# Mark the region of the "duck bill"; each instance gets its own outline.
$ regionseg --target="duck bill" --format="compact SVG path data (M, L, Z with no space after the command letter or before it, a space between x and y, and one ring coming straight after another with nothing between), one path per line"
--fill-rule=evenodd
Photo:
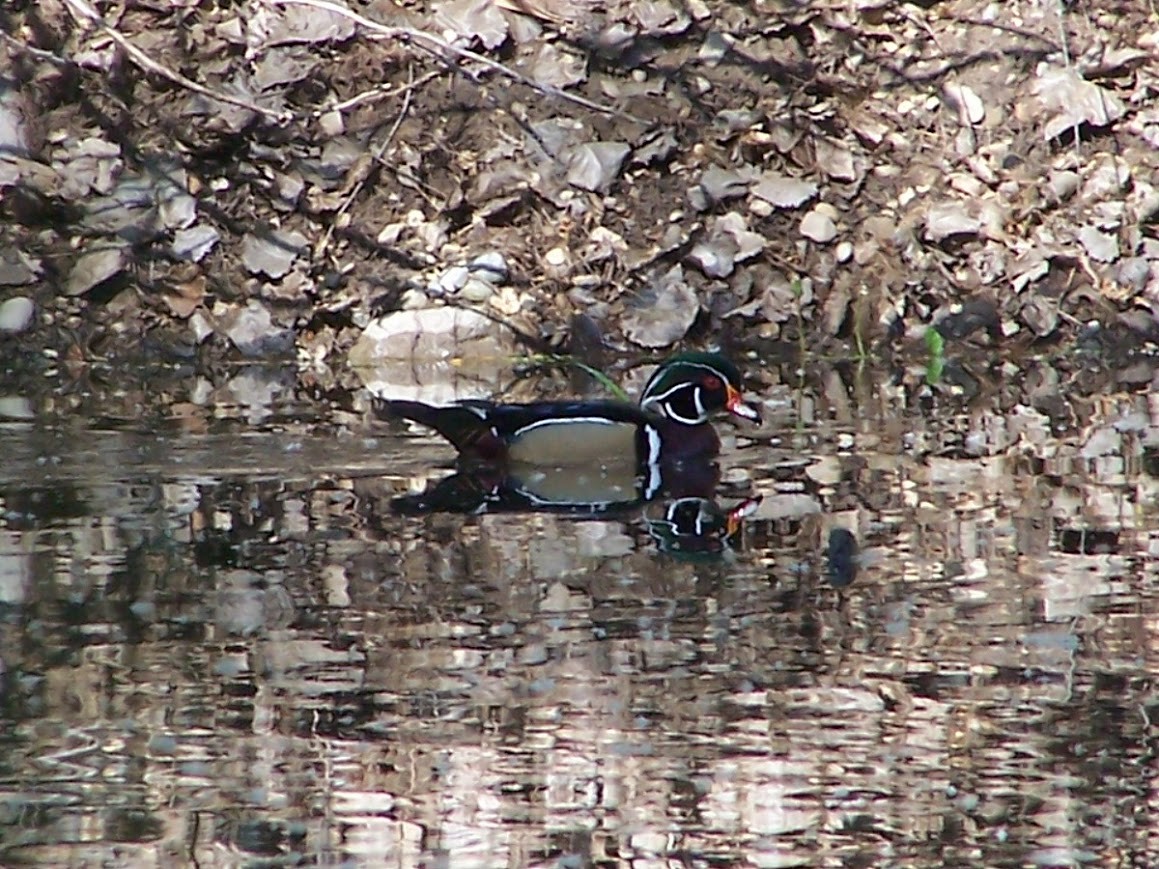
M745 402L741 393L730 385L727 388L726 410L734 416L746 419L757 423L761 423L761 412L756 406Z

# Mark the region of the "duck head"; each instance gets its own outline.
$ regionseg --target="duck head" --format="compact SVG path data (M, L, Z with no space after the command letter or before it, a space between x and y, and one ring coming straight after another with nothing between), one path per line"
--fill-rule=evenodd
M640 400L641 409L677 423L691 426L705 423L718 414L726 412L744 419L759 422L761 417L757 407L743 400L741 376L737 367L719 354L707 353L686 353L671 358L658 367L645 387Z

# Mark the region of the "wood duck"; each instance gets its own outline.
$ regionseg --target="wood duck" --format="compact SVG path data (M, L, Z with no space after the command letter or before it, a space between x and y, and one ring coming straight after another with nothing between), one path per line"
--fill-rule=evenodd
M379 418L404 418L433 428L459 451L459 464L474 465L554 467L601 466L627 466L627 471L646 478L645 498L656 496L661 465L717 456L721 442L709 420L722 412L759 422L759 409L743 401L740 371L724 357L710 353L684 353L659 365L645 386L638 406L611 401L547 402L507 404L470 400L439 408L413 401L375 400L374 411ZM648 477L655 477L655 486L647 485Z

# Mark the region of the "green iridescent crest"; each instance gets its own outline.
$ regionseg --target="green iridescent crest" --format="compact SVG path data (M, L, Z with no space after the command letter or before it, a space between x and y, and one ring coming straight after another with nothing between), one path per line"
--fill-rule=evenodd
M736 366L717 353L686 353L671 358L659 366L646 385L640 401L642 410L688 425L694 425L706 422L717 414L727 411L749 419L759 419L758 411L741 401L741 375Z

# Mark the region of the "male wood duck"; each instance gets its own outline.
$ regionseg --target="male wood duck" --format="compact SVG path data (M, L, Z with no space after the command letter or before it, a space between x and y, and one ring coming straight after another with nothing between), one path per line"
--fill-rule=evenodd
M404 418L433 428L458 450L460 464L470 465L575 467L582 465L628 465L634 474L659 477L658 468L663 464L709 459L719 453L720 441L709 420L721 413L759 422L759 409L743 401L740 371L723 356L711 353L684 353L660 364L645 386L638 406L612 401L547 402L507 404L470 400L439 408L413 401L375 400L374 411L381 418Z

